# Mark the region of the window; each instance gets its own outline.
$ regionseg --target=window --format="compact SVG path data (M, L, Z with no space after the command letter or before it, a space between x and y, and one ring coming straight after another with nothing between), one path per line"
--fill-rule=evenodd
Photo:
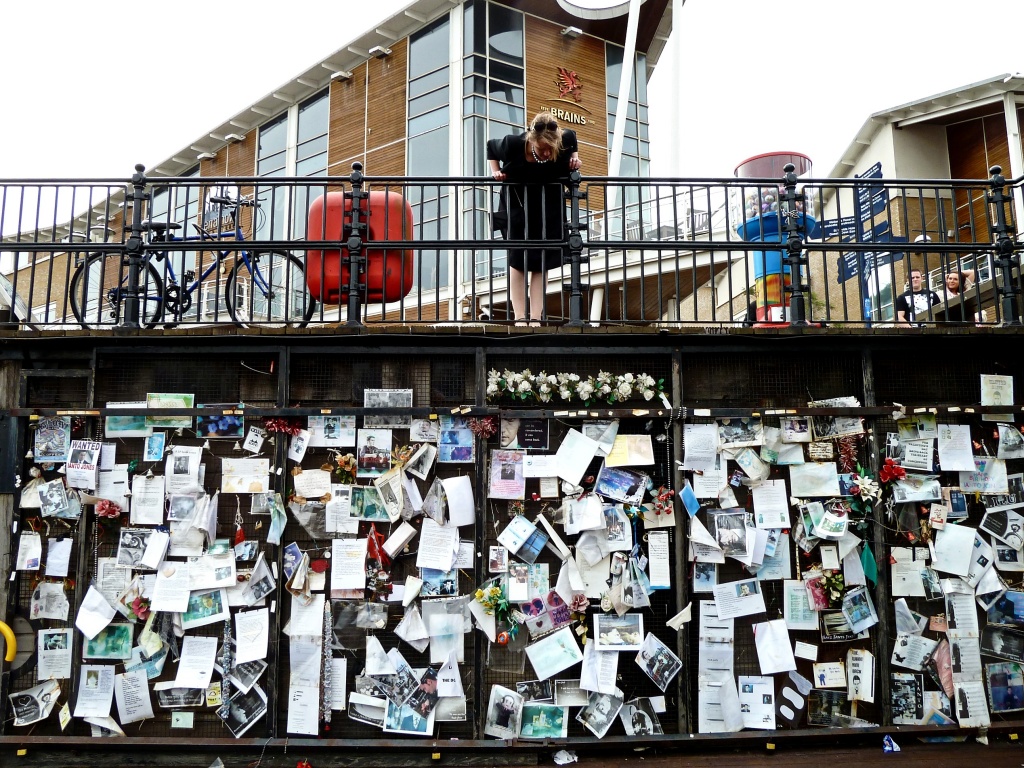
M407 173L412 176L449 176L449 75L448 58L450 23L446 16L409 38L409 99L407 107L407 133L408 137ZM445 186L411 186L408 194L413 210L415 239L442 239L448 236L449 214L449 191ZM414 283L421 289L436 289L447 285L449 256L446 252L419 251L414 269Z
M182 185L171 187L154 187L153 194L148 215L152 221L170 222L180 224L182 228L174 233L180 237L195 234L191 227L192 223L199 223L199 187L190 185ZM167 281L173 275L179 286L186 286L198 277L197 261L198 251L170 252L168 261L162 263L167 266L157 266ZM198 177L200 168L196 167L178 176L185 177ZM194 306L185 316L194 318L196 311Z
M620 177L649 178L650 155L647 113L646 55L638 53L635 58L629 100L625 107L626 116L619 172ZM649 186L636 184L622 188L622 196L617 202L616 210L609 214L608 239L639 239L643 237L643 231L651 229L654 222L652 206L653 191ZM618 88L622 72L624 48L607 43L606 52L607 111L609 158L613 142L616 117L619 111ZM640 231L640 238L635 236Z

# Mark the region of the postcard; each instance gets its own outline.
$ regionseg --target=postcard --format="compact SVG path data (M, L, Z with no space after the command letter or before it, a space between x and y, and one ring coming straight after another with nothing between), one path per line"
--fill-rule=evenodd
M92 638L86 641L83 651L83 659L124 660L129 659L131 655L133 632L134 627L130 624L109 624Z
M146 417L143 413L138 415L108 415L105 420L104 434L106 438L125 437L145 437L151 434L153 428L146 425ZM147 401L126 401L124 402L110 402L106 404L107 409L147 409Z
M531 663L538 679L545 680L566 669L582 661L583 657L571 628L566 626L526 647L525 652Z
M502 417L500 426L499 441L500 448L507 449L514 448L544 451L548 450L549 436L549 423L547 419L531 419L509 418Z
M569 716L568 707L562 707L552 704L538 703L528 700L523 706L520 733L520 738L527 740L543 740L553 738L566 738Z
M146 407L151 410L158 411L169 409L192 409L195 405L195 399L193 394L172 393L148 393L146 397ZM147 414L145 418L146 427L165 429L192 428L192 416L160 416L155 414L151 415Z
M811 442L811 436L809 420L807 417L786 417L781 420L782 438L783 442L788 443L807 443Z
M959 488L966 493L999 494L1005 494L1009 493L1008 481L1005 461L996 458L975 456L974 460L975 468L974 472L959 472Z
M664 733L651 699L646 697L633 699L625 703L620 711L620 720L628 736L638 736L659 735Z
M595 649L603 651L640 651L644 639L643 620L643 615L639 613L627 613L620 616L612 614L600 614L593 615L594 625L594 637Z
M599 495L612 500L628 504L639 504L645 492L648 479L646 474L628 469L608 466L606 462L600 469L594 488L594 492Z
M439 415L439 426L438 463L472 463L475 459L475 436L469 428L468 418L459 416Z
M997 458L1002 459L1013 459L1024 458L1024 435L1014 424L997 424L998 435Z
M764 442L762 423L760 417L736 417L717 420L720 448L735 448L759 446Z
M986 664L984 673L991 703L992 711L997 713L1024 710L1024 669L1019 663L1011 662Z
M631 466L642 466L654 464L654 458L652 438L650 434L631 434L627 435L617 434L611 450L606 453L605 464L610 467Z
M1012 406L1014 402L1013 376L1004 375L980 374L981 393L981 406ZM982 415L982 421L994 421L1013 422L1013 413L986 413Z
M776 725L774 678L766 676L758 676L740 675L738 680L740 709L744 728L775 730Z
M191 592L189 598L186 611L182 614L182 628L187 630L217 622L223 622L230 618L230 610L226 593L224 589Z
M410 409L413 404L413 389L364 389L364 408L368 410L375 409ZM363 417L363 427L368 428L389 428L408 429L411 424L411 416L407 414L372 415L368 413Z
M791 494L798 498L831 497L840 495L837 467L836 462L808 462L801 465L795 465L790 468L790 480Z

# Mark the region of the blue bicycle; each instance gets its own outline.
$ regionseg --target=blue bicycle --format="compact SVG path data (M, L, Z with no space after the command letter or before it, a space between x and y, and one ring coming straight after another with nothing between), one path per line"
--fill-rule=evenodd
M208 232L198 227L199 235L179 237L172 233L183 225L167 221L148 221L144 223L148 236L149 255L139 272L139 324L147 329L159 325L175 325L186 319L195 322L216 322L226 314L236 324L275 327L305 327L314 313L315 301L307 289L303 262L292 254L280 251L252 251L224 248L225 244L245 241L238 214L241 208L259 208L259 203L250 197L231 198L215 196L208 199L216 215L217 231ZM123 324L125 302L128 297L128 257L122 254L97 252L80 257L70 283L70 304L75 317L81 326L88 329L111 328ZM161 242L217 243L211 263L200 271L182 270L181 280L173 267L173 253L158 250ZM225 280L209 279L215 270L226 271L230 268ZM200 306L193 310L193 296L198 293Z

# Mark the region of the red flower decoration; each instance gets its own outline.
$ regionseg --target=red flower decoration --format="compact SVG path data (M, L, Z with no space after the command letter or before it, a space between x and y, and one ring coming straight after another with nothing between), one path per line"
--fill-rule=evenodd
M271 418L266 420L264 427L267 432L275 433L282 433L294 436L298 434L303 429L299 424L294 424L283 418Z
M116 518L120 516L122 510L120 506L114 502L106 499L101 499L96 505L96 511L98 516L104 518Z
M899 465L891 458L886 458L884 463L879 472L879 479L883 484L898 479L904 479L906 476L906 470Z
M148 600L145 600L141 597L136 597L132 603L132 610L138 619L145 621L148 617L150 613L150 604Z
M497 433L498 426L494 417L488 416L478 418L470 418L467 423L469 429L478 437L485 440Z

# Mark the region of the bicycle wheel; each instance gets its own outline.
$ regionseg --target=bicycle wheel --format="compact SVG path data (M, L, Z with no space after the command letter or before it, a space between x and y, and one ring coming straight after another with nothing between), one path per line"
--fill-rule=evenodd
M307 288L303 263L295 256L284 252L274 251L270 252L244 254L237 259L227 279L225 286L228 313L235 322L244 325L250 324L271 327L304 327L313 315L315 303Z
M124 324L126 294L128 282L128 267L124 265L121 253L92 253L75 270L70 285L70 303L74 316L83 328L92 329L112 328ZM146 263L139 272L140 283L139 322L142 327L150 328L160 322L163 312L163 282L158 272L152 264Z

